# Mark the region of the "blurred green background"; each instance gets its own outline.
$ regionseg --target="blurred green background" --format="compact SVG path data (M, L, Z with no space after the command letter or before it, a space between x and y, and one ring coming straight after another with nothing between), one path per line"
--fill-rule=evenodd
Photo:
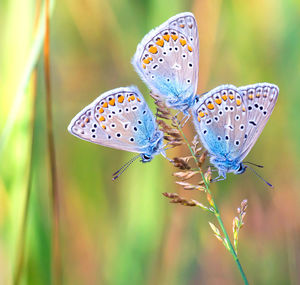
M134 163L116 182L111 182L111 174L132 157L132 154L106 148L82 141L70 135L66 128L73 116L101 93L113 88L134 84L138 86L154 109L146 88L131 66L130 61L140 40L151 29L179 12L192 11L197 19L200 39L200 67L198 93L202 93L221 84L230 83L238 86L265 81L277 84L280 89L280 96L270 120L247 160L265 165L259 173L276 187L271 190L250 171L240 176L229 175L227 180L213 184L212 188L227 228L231 232L232 220L242 199L247 198L249 205L244 227L241 231L239 253L241 262L251 284L300 284L300 214L299 207L300 111L300 2L296 0L255 0L251 1L229 0L197 0L193 1L139 0L88 0L82 1L62 0L55 3L51 19L51 81L60 209L60 228L62 284L241 284L241 278L231 256L213 236L207 222L215 218L198 209L169 204L161 192L179 192L184 196L204 201L200 193L183 191L174 185L173 168L163 157L157 157L149 164ZM20 241L25 240L24 262L20 284L52 284L51 269L52 202L50 193L49 160L46 135L45 96L42 49L43 25L39 20L43 15L43 0L0 0L0 7L0 203L0 284L12 284L20 249ZM30 192L26 233L20 232L28 188ZM31 167L32 175L31 186L27 187ZM192 136L194 131L191 127L187 131ZM179 154L179 149L169 155Z

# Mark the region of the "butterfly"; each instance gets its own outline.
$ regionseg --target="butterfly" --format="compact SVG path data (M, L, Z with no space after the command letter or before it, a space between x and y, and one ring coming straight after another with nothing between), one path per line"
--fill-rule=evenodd
M129 87L122 87L108 91L102 94L94 101L77 114L72 120L68 127L68 131L75 136L87 141L108 147L133 152L141 154L134 158L141 157L143 163L151 161L154 156L160 153L164 155L163 144L163 135L162 131L158 130L154 117L142 95L134 85Z
M195 104L192 108L193 123L203 145L208 151L211 157L210 161L218 170L220 180L225 179L227 173L241 174L245 171L247 167L243 162L244 159L250 151L260 135L266 124L275 106L279 93L279 89L276 85L268 83L259 83L240 87L236 87L232 85L222 85L195 99Z
M142 79L153 93L160 97L161 101L164 101L167 107L179 110L188 115L188 110L193 103L196 95L198 78L199 62L199 45L197 25L194 15L188 12L175 15L158 27L150 31L142 40L137 47L137 49L132 61L133 66Z

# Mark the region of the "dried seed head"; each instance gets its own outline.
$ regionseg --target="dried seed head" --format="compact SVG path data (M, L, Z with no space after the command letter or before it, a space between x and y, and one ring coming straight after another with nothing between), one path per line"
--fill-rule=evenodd
M209 167L206 172L204 176L207 182L210 182L212 180L211 177L212 175L211 168Z
M172 140L174 141L169 141L168 145L177 146L184 144L182 143L184 142L180 141Z
M165 197L173 199L178 197L179 195L177 193L173 193L166 192L162 193Z
M175 138L180 138L181 140L181 136L179 131L175 129L170 129L166 131L168 135L169 135Z
M170 199L171 199L170 203L174 203L192 207L197 206L197 201L193 200L188 200L182 197L175 193L168 193L166 192L161 194L165 195L164 196Z
M156 116L160 118L170 120L171 119L171 115L168 115L160 113L156 113Z
M175 176L183 180L187 180L189 179L198 173L198 171L187 171L183 172L177 172L173 173L173 176Z
M246 214L246 210L248 205L247 202L247 200L243 200L241 203L241 207L237 208L237 212L238 214L233 220L232 231L233 229L234 245L235 251L237 252L238 241L239 235L239 230L243 227L244 223L244 221L243 220Z
M212 198L211 194L207 193L207 199L210 205L214 208L215 206L214 202Z
M195 135L192 142L193 146L197 146L199 143L199 139L198 135Z
M242 212L246 212L244 211L246 210L248 206L248 202L247 199L245 199L241 202L241 206Z
M159 102L163 104L161 101L161 100L160 96L155 94L154 94L151 90L149 95L154 99L154 100Z
M201 155L198 161L198 165L201 167L204 162L205 162L208 152L206 151L204 151Z
M170 115L171 114L169 110L165 108L159 107L157 107L157 112L159 112L166 115Z
M181 186L186 190L194 190L198 187L197 185L193 185L189 183L181 181L175 181L175 183Z
M184 159L178 157L174 157L172 162L174 166L179 168L183 170L189 170L191 168L188 164Z

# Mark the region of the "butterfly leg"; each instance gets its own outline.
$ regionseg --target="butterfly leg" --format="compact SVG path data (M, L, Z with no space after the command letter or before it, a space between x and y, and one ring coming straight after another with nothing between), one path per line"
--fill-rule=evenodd
M170 162L174 161L173 160L167 157L165 150L167 149L165 149L161 151L161 153L163 156L165 158Z
M180 122L181 127L185 127L184 126L187 122L191 116L188 112L187 114L185 114L183 118Z
M184 126L191 116L190 113L186 112L183 112L184 115L182 119L180 120L179 121L178 116L181 111L177 112L174 116L174 118L177 122L181 128L184 127Z
M226 179L226 177L220 175L217 177L212 179L211 182L217 182L222 181Z

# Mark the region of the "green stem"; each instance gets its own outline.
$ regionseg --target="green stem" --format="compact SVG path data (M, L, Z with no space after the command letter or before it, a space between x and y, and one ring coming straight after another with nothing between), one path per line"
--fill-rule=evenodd
M32 129L31 138L31 148L29 158L29 170L27 186L25 194L24 208L23 210L21 227L20 230L18 247L15 266L13 278L13 284L16 285L20 284L23 271L24 263L25 251L26 237L28 221L29 204L30 200L32 184L33 170L33 162L34 150L36 146L35 134L36 132L35 122L36 120L36 72L32 74L34 77L33 104L32 109L33 107L31 122Z
M209 188L209 185L201 169L198 165L198 161L186 137L181 128L180 124L177 121L177 127L184 139L194 159L198 169L201 175L205 185L206 191L210 196L211 201L213 205L213 207L215 211L214 213L217 219L229 248L228 248L235 261L237 265L245 285L249 284L241 264L233 247L229 237L222 220L217 206L212 196L211 192Z

